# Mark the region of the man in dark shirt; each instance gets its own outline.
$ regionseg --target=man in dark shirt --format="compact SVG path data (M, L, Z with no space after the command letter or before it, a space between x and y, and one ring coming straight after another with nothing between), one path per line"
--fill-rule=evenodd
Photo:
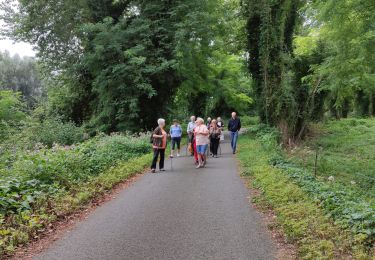
M237 116L236 112L232 112L232 116L228 124L228 129L230 133L231 141L231 145L233 153L234 155L236 152L236 148L238 136L239 131L241 128L241 122L239 118Z

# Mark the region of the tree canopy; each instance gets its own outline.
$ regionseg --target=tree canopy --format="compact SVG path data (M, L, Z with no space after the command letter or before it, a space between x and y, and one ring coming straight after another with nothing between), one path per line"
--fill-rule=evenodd
M243 115L258 114L262 122L277 127L283 132L284 142L292 142L303 137L311 120L319 120L326 116L341 118L349 115L370 116L375 113L374 76L374 5L360 0L327 1L317 0L278 0L274 1L234 0L151 1L133 0L126 1L94 0L63 1L59 0L33 1L13 0L0 6L3 11L0 17L7 25L1 30L2 35L32 43L37 47L39 67L47 95L43 105L47 114L85 125L89 130L106 132L128 130L136 131L153 128L156 118L168 115L185 118L190 114L219 116L235 110Z

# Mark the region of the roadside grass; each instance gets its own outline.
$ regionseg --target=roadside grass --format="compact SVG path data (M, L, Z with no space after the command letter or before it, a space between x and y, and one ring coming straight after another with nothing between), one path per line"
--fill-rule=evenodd
M251 185L261 191L261 195L252 200L263 208L271 208L277 216L277 222L285 235L287 242L295 244L298 249L298 257L301 259L346 259L350 258L359 259L372 259L374 253L366 242L367 236L360 234L354 234L349 230L334 222L332 218L328 215L326 209L321 205L321 201L304 190L295 179L291 178L289 174L286 170L279 167L275 167L272 162L275 157L279 157L282 152L277 144L277 140L275 132L271 131L266 131L261 134L257 134L253 133L243 134L239 140L239 149L238 158L240 162L243 176L250 179Z
M11 157L12 161L7 163L7 167L0 169L0 258L5 255L11 255L18 246L26 244L30 240L51 229L54 221L84 209L93 200L98 198L118 184L136 174L144 171L151 161L150 146L147 136L135 137L124 135L116 135L114 136L101 136L89 140L79 145L69 146L39 147L32 151L19 152Z
M317 173L317 177L327 181L328 176L333 176L336 181L354 191L365 200L375 206L375 118L361 119L350 118L337 121L330 121L326 123L316 124L312 126L312 134L306 141L291 152L289 158L296 164L314 172L314 167L316 151L318 148Z

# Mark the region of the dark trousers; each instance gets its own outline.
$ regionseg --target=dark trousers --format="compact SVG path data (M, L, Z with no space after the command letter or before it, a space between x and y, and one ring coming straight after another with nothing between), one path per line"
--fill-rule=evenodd
M172 142L171 146L173 151L175 149L175 145L177 145L177 149L179 150L180 149L181 137L172 137Z
M194 156L194 134L193 133L190 133L188 134L189 144L190 142L193 149L192 150L191 156Z
M217 155L219 145L220 139L216 138L211 138L210 141L210 148L213 155Z
M164 169L165 152L165 149L155 149L154 147L154 152L153 159L151 167L151 169L156 169L156 166L159 155L160 153L159 168L160 169Z

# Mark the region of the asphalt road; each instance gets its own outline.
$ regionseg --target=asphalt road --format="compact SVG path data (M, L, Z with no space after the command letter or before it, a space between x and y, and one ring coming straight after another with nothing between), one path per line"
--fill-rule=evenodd
M230 152L229 143L223 143L222 148L222 157L209 159L206 169L195 169L192 157L182 157L173 159L173 170L170 169L170 160L166 162L166 172L158 172L154 174L147 174L141 178L130 187L121 192L116 198L95 210L88 219L77 224L73 230L51 245L49 249L34 258L40 260L63 260L100 259L106 260L127 259L159 259L163 260L174 259L274 259L275 249L270 237L261 223L261 219L257 212L249 205L248 191L238 174L235 160Z

